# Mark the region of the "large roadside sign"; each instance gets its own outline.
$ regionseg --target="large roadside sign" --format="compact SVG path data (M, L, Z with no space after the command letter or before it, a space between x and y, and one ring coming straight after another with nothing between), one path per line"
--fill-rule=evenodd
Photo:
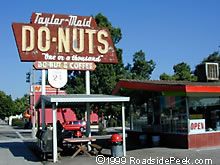
M76 63L69 64L67 63L73 62L88 63L91 65L90 70L92 70L95 68L93 63L118 63L116 52L111 37L110 33L108 29L102 28L98 28L94 18L86 16L64 15L57 14L37 13L33 13L31 19L31 23L13 23L12 26L18 50L20 56L20 60L24 62L44 61L61 62L68 62L64 64L67 64L71 69L71 66L76 66Z

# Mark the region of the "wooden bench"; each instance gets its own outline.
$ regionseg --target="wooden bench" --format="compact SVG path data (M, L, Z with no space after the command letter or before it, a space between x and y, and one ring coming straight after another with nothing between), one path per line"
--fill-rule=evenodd
M101 151L103 148L97 144L89 144L91 148L91 153L95 153L93 154L97 155L101 154Z

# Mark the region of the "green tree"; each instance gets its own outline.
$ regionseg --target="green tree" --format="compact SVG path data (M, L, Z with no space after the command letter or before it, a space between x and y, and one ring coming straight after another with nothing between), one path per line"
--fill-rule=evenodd
M203 59L202 63L209 62L216 62L220 64L220 56L219 52L216 51L214 52L213 53L208 55L208 57Z
M162 73L160 76L160 80L173 80L173 76L171 75L165 74L167 73Z
M150 75L151 75L156 65L154 61L152 60L147 61L145 58L145 53L141 50L137 52L133 55L133 66L130 67L130 68L132 79L136 79L143 80L148 79L146 80L150 79Z
M111 94L112 91L116 84L119 79L124 78L125 69L123 64L122 55L122 49L117 48L115 47L118 60L118 63L116 64L97 64L97 67L95 71L91 72L91 85L92 93L96 93ZM100 13L95 16L95 17L98 27L104 28L108 28L110 32L111 36L112 39L115 46L122 38L122 36L121 29L119 28L113 27L112 25L107 18Z
M111 36L112 39L114 44L116 44L122 39L122 35L121 30L120 28L113 27L111 23L109 22L108 18L103 15L104 14L98 13L95 17L96 22L99 28L100 27L109 29Z
M175 80L182 80L180 81L186 80L190 81L191 79L191 69L189 65L183 62L181 63L180 63L176 65L173 66L174 74L173 76Z
M165 73L161 74L160 77L161 80L169 80L184 81L196 81L197 79L198 78L194 75L193 75L190 67L187 63L183 62L180 63L173 66L174 73L173 75L169 75Z
M69 94L75 93L77 94L81 94L85 93L85 72L81 71L68 71L69 73L68 72L69 77L68 75L69 79L68 77L68 83L65 88L66 88L66 92Z
M30 106L29 101L29 95L25 94L27 95L25 95L21 98L17 98L14 102L14 104L16 108L14 111L14 114L20 114L25 112L29 107Z
M0 91L0 118L4 119L4 118L14 114L15 108L14 103L10 95L6 95L3 91Z

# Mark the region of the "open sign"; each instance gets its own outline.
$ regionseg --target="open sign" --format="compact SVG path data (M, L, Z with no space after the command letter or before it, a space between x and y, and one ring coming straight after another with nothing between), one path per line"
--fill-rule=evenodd
M190 128L189 129L190 133L201 133L205 132L205 119L198 119L194 120L190 120L189 122L189 126Z

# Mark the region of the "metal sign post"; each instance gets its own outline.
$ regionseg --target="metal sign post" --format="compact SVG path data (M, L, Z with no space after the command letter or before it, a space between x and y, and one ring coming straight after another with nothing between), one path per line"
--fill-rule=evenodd
M35 91L34 87L33 86L34 86L35 78L35 73L34 68L32 68L32 72L31 76L32 82L31 88L33 87L33 89L30 90L33 90L29 93L32 93L32 96L31 96L33 99L33 101L31 105L33 106L32 109L33 109L32 116L32 138L36 138L36 117L35 102Z
M42 124L42 128L44 131L45 127L45 102L42 98L41 100L42 104L41 105L41 110ZM46 70L42 70L42 95L46 95Z
M58 151L57 146L57 123L56 125L57 119L57 104L59 103L53 103L52 108L53 123L53 162L57 162L58 160L57 149Z
M88 137L91 137L90 121L90 103L87 102L86 105L86 114L85 116L87 121L86 128L86 133ZM90 95L90 71L86 71L85 77L86 81L86 94L89 95Z
M125 106L123 101L122 104L122 126L123 140L123 156L126 157L126 138L125 135L126 137L125 128Z

